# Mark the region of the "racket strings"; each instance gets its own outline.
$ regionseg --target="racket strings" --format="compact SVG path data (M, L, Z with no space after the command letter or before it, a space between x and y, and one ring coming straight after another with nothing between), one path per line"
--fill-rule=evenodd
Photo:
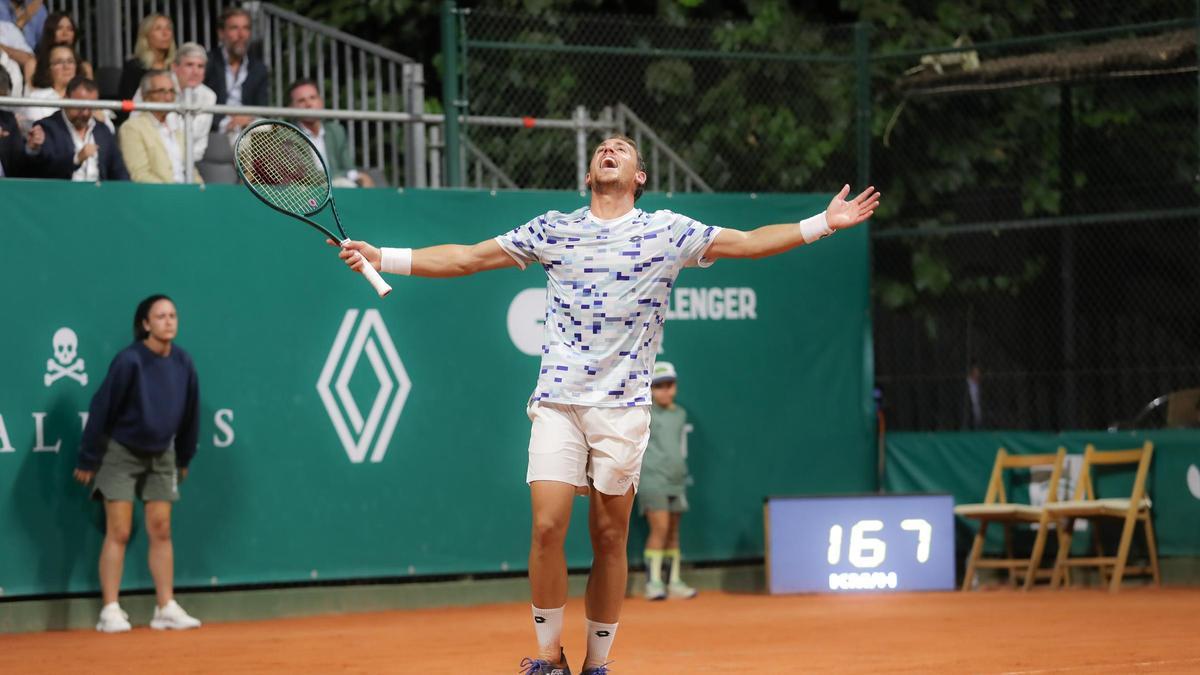
M312 212L324 204L330 188L326 173L312 146L291 127L267 124L256 128L239 139L236 155L246 182L265 199L274 205L289 212L302 215Z

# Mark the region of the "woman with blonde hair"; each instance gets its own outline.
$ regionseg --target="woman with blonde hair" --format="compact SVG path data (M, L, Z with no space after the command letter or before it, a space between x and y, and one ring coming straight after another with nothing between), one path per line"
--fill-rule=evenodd
M133 56L124 64L118 90L119 99L128 100L133 98L145 73L151 70L169 70L176 56L176 47L172 21L167 16L160 14L150 14L143 19L139 25Z

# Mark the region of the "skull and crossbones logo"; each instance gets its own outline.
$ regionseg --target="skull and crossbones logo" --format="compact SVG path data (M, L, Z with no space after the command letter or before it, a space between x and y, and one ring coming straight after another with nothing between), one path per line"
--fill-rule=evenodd
M44 385L49 387L64 376L76 381L82 386L86 386L88 382L84 359L78 357L78 337L72 329L64 327L57 330L52 339L54 357L47 360L47 372L44 376Z

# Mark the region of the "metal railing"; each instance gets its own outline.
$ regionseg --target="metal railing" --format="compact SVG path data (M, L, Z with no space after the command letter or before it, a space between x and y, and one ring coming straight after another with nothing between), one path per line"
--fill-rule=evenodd
M350 123L402 125L409 129L419 129L428 134L428 141L422 136L421 142L422 154L405 160L414 162L431 177L428 187L442 188L444 148L442 130L445 124L445 116L441 114L331 109L308 109L256 106L200 105L188 102L158 103L109 100L66 99L52 100L11 97L0 97L0 108L21 107L87 108L104 110L134 112L173 112L183 116L186 122L182 127L185 150L184 162L186 182L192 182L195 161L201 159L193 157L192 116L203 113L291 119L310 118L341 121ZM483 127L508 128L525 128L533 126L582 132L609 129L611 123L589 119L540 119L485 116L460 116L459 124ZM461 149L465 166L470 166L475 188L519 189L518 184L492 159L468 141ZM579 146L586 155L586 146Z
M622 134L633 138L638 145L648 169L650 185L646 189L653 191L661 191L663 175L661 168L665 157L666 170L666 191L677 192L677 174L682 174L684 192L696 191L713 192L712 188L698 175L696 171L667 144L639 117L624 103L618 103L615 112L615 126Z
M270 72L271 103L286 104L287 85L300 78L311 78L320 83L324 100L330 108L352 110L401 111L418 115L424 112L424 78L422 65L411 58L266 2L241 2L241 6L252 15L254 39L252 54L259 53ZM221 10L230 3L223 0L124 0L93 2L82 0L52 0L50 7L74 16L80 32L80 53L98 67L119 68L134 49L138 24L147 14L160 13L173 19L176 42L194 41L211 49L218 49L217 23ZM356 165L388 174L394 182L422 188L428 183L423 161L425 132L420 122L399 126L394 121L347 119L347 136ZM400 164L401 155L413 161Z
M519 189L516 183L499 166L468 139L464 139L463 146L468 156L468 165L470 169L470 175L473 179L473 187L480 189L488 187L494 190L502 187L508 189Z
M418 115L424 113L424 85L423 66L411 58L265 2L246 2L242 4L255 18L255 24L262 39L264 58L271 70L271 89L277 102L286 103L287 85L301 77L311 78L322 84L324 98L329 107L349 110L400 111ZM347 137L358 165L383 171L388 164L398 171L403 147L418 146L426 134L419 120L402 127L393 122L359 120L347 120ZM425 187L427 180L422 163L413 161L404 165L404 183L410 187ZM419 158L423 154L418 147L416 152L404 153L407 157ZM399 184L399 174L392 177Z
M456 148L461 183L475 187L515 189L541 186L518 177L515 165L534 160L515 155L508 149L522 140L520 134L506 143L493 138L486 149L482 138L468 139L468 129L555 129L573 132L574 187L583 191L592 134L619 131L636 139L643 150L650 176L649 190L713 190L703 178L639 116L623 103L605 109L593 120L584 106L574 107L571 119L459 115L464 131L457 139L447 139L446 129L425 128L424 68L413 59L266 2L249 1L240 3L252 16L255 42L252 48L269 68L272 103L286 105L287 85L304 76L321 83L324 101L333 110L407 113L413 117L369 117L358 115L344 118L355 165L387 176L391 182L416 188L452 185L441 162L448 159L445 146ZM219 0L114 0L96 3L84 0L52 0L51 7L73 14L79 27L81 52L98 67L119 68L133 51L138 22L150 12L172 17L177 42L194 41L217 49L216 24L224 3ZM563 147L564 162L569 151Z
M442 116L416 116L406 113L325 109L320 110L256 106L198 105L184 102L168 103L137 102L110 100L68 99L52 100L9 97L0 97L0 108L17 107L85 108L103 110L133 112L172 112L180 115L186 120L182 126L185 182L193 182L197 158L193 156L192 116L201 113L279 118L310 118L370 122L384 122L405 124L439 122Z
M463 93L454 104L473 113L509 115L526 114L565 117L581 104L596 112L607 107L636 111L637 123L625 116L626 135L643 138L650 190L712 189L722 191L835 191L852 179L863 185L868 177L871 117L869 25L817 26L780 20L775 30L765 31L757 24L697 19L666 21L654 17L495 8L487 3L458 11L451 0L443 4L443 52L463 54L458 69L443 64L444 92L453 85ZM522 171L508 163L500 164L525 187L563 188L572 177L563 164L566 152L538 138L507 139L511 157L542 160L543 169ZM474 133L471 141L498 157L497 146L486 134Z
M591 144L600 135L612 134L621 128L611 109L607 108L597 117L593 118L585 107L577 105L570 119L468 115L459 117L462 134L458 148L460 155L459 166L464 168L463 184L470 184L473 176L475 187L485 187L482 176L488 175L493 186L503 184L514 189L546 187L539 185L521 185L522 180L513 177L512 167L528 160L508 155L503 162L494 161L470 134L481 129L519 129L518 133L528 134L539 129L571 132L569 143L573 146L574 189L581 191L587 190L585 178L590 158ZM522 138L516 137L503 144L493 137L488 139L493 148L511 148L519 145ZM456 144L446 142L445 130L439 130L439 138L449 149ZM446 186L453 186L453 181L445 180ZM440 187L440 183L434 184L430 186Z
M471 180L464 181L463 186L479 189L520 189L514 180L496 164L494 160L467 139L463 139L463 143L459 145L460 159L459 166L464 167ZM443 162L447 148L444 136L443 125L430 124L428 128L428 151L429 183L428 187L436 189L446 187L455 187L444 181Z

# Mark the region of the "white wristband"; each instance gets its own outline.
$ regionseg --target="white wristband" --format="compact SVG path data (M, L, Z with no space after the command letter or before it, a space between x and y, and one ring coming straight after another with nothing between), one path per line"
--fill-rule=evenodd
M810 244L822 238L833 234L833 230L829 226L827 222L825 212L823 211L817 215L801 221L798 225L803 240L806 244Z
M412 264L412 248L381 248L381 271L387 273L403 275L410 275Z

